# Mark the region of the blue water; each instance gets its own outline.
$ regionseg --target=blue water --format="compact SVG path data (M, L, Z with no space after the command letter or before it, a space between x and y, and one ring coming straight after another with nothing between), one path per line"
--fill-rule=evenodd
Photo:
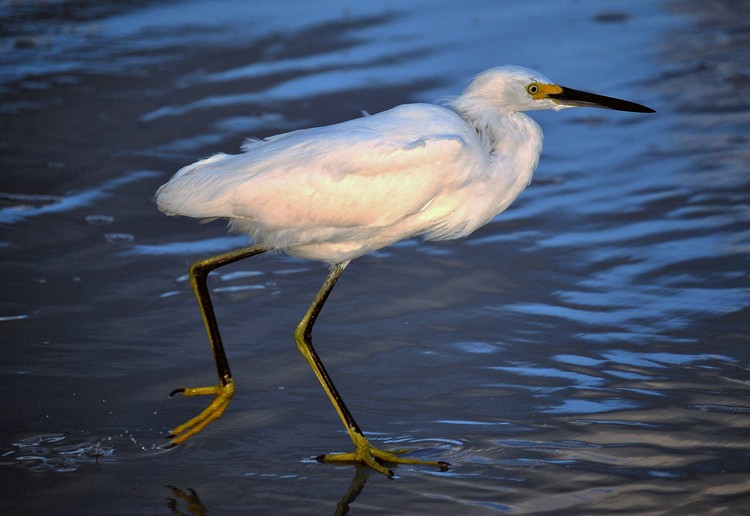
M0 418L0 501L13 514L106 513L137 514L200 513L328 514L349 509L352 514L495 513L742 513L750 503L749 305L750 237L750 89L747 2L587 1L531 2L174 2L0 2L0 165L0 383L7 405ZM395 481L353 466L321 465L311 458L324 452L349 451L349 439L291 338L293 330L326 274L324 266L275 254L251 259L217 271L209 280L238 391L224 418L178 448L162 449L171 428L196 414L207 400L167 397L172 389L214 382L212 359L186 275L190 261L247 244L245 237L225 234L224 224L163 217L151 201L154 191L179 167L216 152L236 152L244 139L345 120L411 101L434 102L459 93L474 73L506 62L529 66L562 84L644 103L658 112L647 116L596 110L533 113L545 132L544 152L533 183L507 212L465 240L439 243L407 241L356 260L347 268L315 327L316 346L358 422L377 446L412 449L412 456L451 462L446 473L420 467L397 467Z

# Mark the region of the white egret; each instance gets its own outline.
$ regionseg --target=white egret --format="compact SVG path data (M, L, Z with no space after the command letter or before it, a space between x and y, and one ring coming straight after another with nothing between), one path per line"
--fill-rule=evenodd
M177 389L184 395L214 395L212 403L196 417L172 430L172 445L193 436L222 415L235 391L206 282L210 270L270 250L279 250L298 257L322 261L331 265L328 277L294 333L297 346L313 370L356 446L353 453L322 455L318 459L329 462L361 462L391 477L387 464L429 464L446 470L448 463L419 461L373 447L367 440L341 398L312 345L312 327L335 283L350 260L404 239L420 236L428 240L446 240L467 236L507 208L528 184L538 163L542 145L542 130L524 111L585 106L646 113L654 111L640 104L557 86L536 71L516 66L491 68L477 76L462 94L445 107L428 104L409 104L334 125L294 131L260 140L248 140L239 155L217 154L181 169L155 193L159 209L169 215L182 215L202 219L227 218L232 229L250 235L254 245L193 263L188 274L200 307L216 363L219 384L207 387Z

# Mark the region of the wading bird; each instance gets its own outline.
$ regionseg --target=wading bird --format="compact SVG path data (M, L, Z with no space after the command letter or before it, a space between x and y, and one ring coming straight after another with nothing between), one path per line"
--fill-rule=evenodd
M467 236L505 210L528 185L539 160L542 144L542 130L524 111L585 106L650 114L653 110L640 104L557 86L536 71L514 65L490 69L476 76L463 93L445 107L428 104L402 105L381 113L328 126L299 130L259 140L248 140L239 155L217 154L181 169L155 193L159 209L169 215L180 215L203 219L228 218L231 229L250 235L254 245L195 262L190 268L190 283L196 295L215 359L219 380L215 386L178 389L171 394L215 396L211 404L196 417L174 429L170 436L173 446L193 436L222 415L234 394L234 385L206 284L210 270L271 250L279 250L297 257L321 261L331 265L329 274L294 333L297 346L314 371L354 443L355 452L320 455L319 460L327 462L361 462L386 475L393 476L387 464L422 464L447 469L449 464L408 458L372 447L347 408L312 345L312 327L335 284L350 260L405 239L418 236L428 240L449 240Z

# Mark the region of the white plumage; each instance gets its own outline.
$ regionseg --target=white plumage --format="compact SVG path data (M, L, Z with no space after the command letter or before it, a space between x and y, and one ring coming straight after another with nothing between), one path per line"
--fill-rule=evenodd
M175 390L187 396L214 395L213 401L199 415L174 429L171 436L173 446L196 434L223 414L235 391L206 282L211 270L272 249L333 264L327 278L295 332L295 342L317 377L353 441L355 452L320 456L326 462L360 462L389 476L393 474L384 464L423 464L448 469L448 463L406 457L371 446L343 401L312 345L312 328L330 292L350 260L414 235L434 240L465 237L507 208L529 183L541 153L542 133L538 125L521 111L581 106L606 107L625 111L652 112L643 105L556 86L535 71L519 67L499 67L478 75L465 91L447 107L425 104L403 105L381 113L325 127L313 128L246 142L240 155L218 154L183 168L155 194L159 208L168 214L204 218L227 218L234 229L251 235L256 245L195 262L190 269L190 282L198 300L215 359L219 381L218 385Z
M248 140L239 155L218 154L183 168L156 193L159 208L166 213L201 218L228 218L234 230L249 234L257 244L297 256L333 263L344 262L409 237L421 236L432 241L466 236L508 207L530 181L542 147L542 131L536 123L518 110L562 106L533 100L525 91L527 83L549 83L541 74L518 67L501 67L486 72L475 79L466 92L447 107L428 104L403 105L384 112L329 126L295 131L261 140Z

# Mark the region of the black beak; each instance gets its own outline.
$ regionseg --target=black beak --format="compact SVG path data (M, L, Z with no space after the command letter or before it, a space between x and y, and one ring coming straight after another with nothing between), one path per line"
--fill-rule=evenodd
M649 107L625 100L600 95L563 87L561 93L552 93L548 94L548 98L552 99L560 104L573 106L602 108L628 112L651 113L656 112Z

